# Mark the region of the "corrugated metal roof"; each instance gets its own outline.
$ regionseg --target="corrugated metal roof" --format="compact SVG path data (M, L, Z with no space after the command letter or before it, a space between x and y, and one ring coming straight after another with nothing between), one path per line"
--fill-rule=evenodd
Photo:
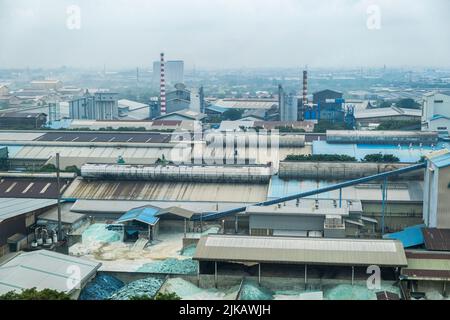
M79 285L83 286L95 273L102 264L84 259L70 256L46 250L40 250L27 253L23 253L17 256L0 266L0 294L23 289L30 289L36 287L38 291L46 288L68 293L75 291L79 287L74 287L67 285L73 283L73 271L79 272L80 277L80 281Z
M424 239L423 235L422 230L425 226L426 225L422 224L420 225L419 225L408 227L403 230L399 232L384 235L383 238L389 239L393 239L401 241L405 249L406 248L420 245L424 243Z
M448 153L433 157L430 158L430 160L436 167L441 168L450 166L450 152L448 152Z
M450 253L423 251L407 251L406 253L408 264L407 268L402 268L401 275L409 279L430 280L435 281L450 280Z
M161 214L166 210L172 210L174 207L191 212L201 213L202 212L213 212L232 209L241 206L245 206L249 203L243 203L209 202L181 201L153 201L113 200L77 200L70 210L74 212L88 213L122 214L134 208L149 205L162 209Z
M400 242L392 240L339 239L313 238L289 238L244 236L210 235L200 239L193 260L220 261L286 263L330 265L347 265L352 266L365 265L394 266L407 266L406 257L402 246Z
M266 200L268 184L199 183L185 182L162 182L140 181L119 181L102 180L88 181L80 178L76 178L63 194L63 198L72 199L111 200L131 200L184 201L231 202L243 202L250 203L260 202Z
M440 251L450 251L450 229L425 228L423 231L425 246L427 250Z
M23 178L6 177L0 179L0 198L23 198L56 199L58 195L57 181L53 178L44 178L34 177L36 178L31 177ZM63 191L69 184L71 180L69 179L62 179L61 184L61 191Z
M151 225L155 225L159 220L159 218L155 216L157 212L158 214L159 209L157 208L147 206L145 207L135 208L127 212L119 218L116 222L118 223L122 223L126 222L133 221L133 220L145 223Z
M36 199L14 198L0 198L0 223L4 220L37 210L55 205L57 204L56 200L52 199Z
M278 101L273 99L222 99L214 102L213 104L220 107L224 108L245 109L269 109L274 106L278 105Z

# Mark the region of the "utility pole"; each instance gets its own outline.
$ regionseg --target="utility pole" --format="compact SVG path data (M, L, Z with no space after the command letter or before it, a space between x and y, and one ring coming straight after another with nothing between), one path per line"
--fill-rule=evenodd
M62 240L62 228L61 209L61 194L60 189L61 191L60 178L60 154L56 152L56 169L57 189L57 203L58 223L58 240Z

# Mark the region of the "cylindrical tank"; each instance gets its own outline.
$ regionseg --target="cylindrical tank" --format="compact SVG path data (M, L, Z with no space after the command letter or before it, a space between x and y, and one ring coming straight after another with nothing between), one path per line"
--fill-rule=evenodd
M158 165L154 166L132 165L98 164L86 164L81 167L81 174L83 178L92 179L111 179L134 180L166 181L207 182L252 183L268 183L272 175L272 170L270 166L195 166L176 166L172 165L164 166Z

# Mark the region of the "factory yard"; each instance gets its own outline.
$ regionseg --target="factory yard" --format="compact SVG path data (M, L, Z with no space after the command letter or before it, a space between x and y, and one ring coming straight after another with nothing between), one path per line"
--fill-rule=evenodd
M98 233L94 239L88 237L84 237L83 241L72 246L69 250L69 254L80 257L85 257L91 260L103 263L100 270L105 271L136 271L146 264L171 258L181 260L188 259L188 257L182 255L182 245L183 233L161 233L158 239L154 243L143 248L136 248L134 243L121 242L119 238L108 237L108 232Z

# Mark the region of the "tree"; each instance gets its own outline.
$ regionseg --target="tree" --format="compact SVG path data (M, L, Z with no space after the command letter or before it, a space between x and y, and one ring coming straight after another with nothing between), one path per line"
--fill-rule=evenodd
M317 133L324 133L328 130L343 130L348 129L344 123L334 122L333 122L326 120L319 120L317 124L315 124L314 128L314 132Z
M222 119L225 120L229 120L233 121L238 120L242 118L243 111L242 110L234 109L227 109L222 115Z
M146 295L138 295L136 296L130 297L129 301L130 300L153 300L150 296Z
M287 155L285 159L285 161L307 162L322 162L320 161L327 162L355 162L358 160L355 158L347 155L329 154L320 154L318 155Z
M414 99L410 98L403 98L405 99L401 99L396 102L396 106L402 108L416 109L420 109L421 108L421 104L415 101Z
M73 172L77 174L77 175L81 175L81 171L77 166L73 165L69 166L67 166L64 171L67 172Z
M391 163L400 162L400 159L397 157L391 154L384 154L386 155L378 154L371 154L367 155L361 160L365 162L384 163Z
M171 293L163 293L159 292L155 297L154 300L181 300L181 299L177 294L173 292Z
M411 120L405 120L397 121L393 120L391 121L387 121L380 124L376 129L377 130L415 130L420 129L421 125L420 119L419 121Z
M70 300L70 295L63 292L59 292L55 290L49 289L45 289L39 292L35 287L30 289L25 289L21 291L23 292L18 293L14 291L8 292L0 296L0 300Z

